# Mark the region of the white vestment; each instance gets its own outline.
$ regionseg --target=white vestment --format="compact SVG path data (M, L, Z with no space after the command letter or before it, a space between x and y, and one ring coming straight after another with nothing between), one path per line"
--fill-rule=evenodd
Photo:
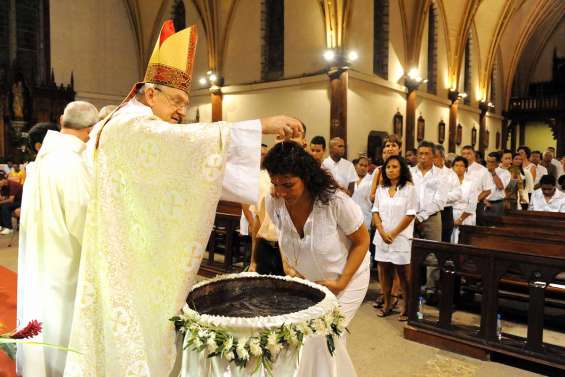
M18 302L17 314L19 326L23 326L34 318L43 323L43 332L34 341L50 343L63 346L67 346L69 340L83 231L89 197L88 174L84 158L84 153L86 144L76 137L49 130L35 162L28 166L22 201L18 266ZM18 373L24 376L41 377L62 376L67 352L33 345L18 345L17 364Z
M81 352L68 354L65 377L119 376L128 377L168 376L176 359L175 330L169 318L180 313L188 292L195 279L214 220L216 207L222 190L222 179L227 193L223 198L243 202L256 202L260 157L260 123L256 121L235 123L176 125L163 122L152 114L151 110L134 99L114 114L104 128L96 127L100 141L92 159L93 175L92 196L88 207L71 335L70 347Z

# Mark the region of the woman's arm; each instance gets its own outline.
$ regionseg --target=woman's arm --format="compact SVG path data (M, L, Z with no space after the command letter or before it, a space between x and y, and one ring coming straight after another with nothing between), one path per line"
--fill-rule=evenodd
M376 168L373 174L372 182L371 187L369 198L372 203L374 202L375 198L376 191L380 178L380 168Z
M335 294L337 294L347 287L351 279L357 271L362 263L369 248L369 234L364 224L362 224L355 232L347 236L351 243L351 245L346 265L338 280L328 280L318 281L317 283L321 284L327 287Z
M391 236L393 240L405 229L408 227L415 217L414 215L406 215L402 217L402 218L395 228L390 232L389 233Z

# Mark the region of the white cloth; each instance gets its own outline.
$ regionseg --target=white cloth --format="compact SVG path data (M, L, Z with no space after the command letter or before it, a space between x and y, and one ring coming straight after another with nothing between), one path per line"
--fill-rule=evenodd
M326 205L318 201L314 203L313 209L304 225L304 237L300 237L291 219L283 199L266 196L266 207L270 217L279 230L279 246L282 254L287 258L289 265L307 279L313 281L338 279L345 267L348 259L351 242L347 236L357 231L364 221L363 214L355 202L339 189ZM369 252L345 289L337 296L346 317L347 323L352 319L362 302L368 288L370 255Z
M447 199L449 186L444 183L444 175L439 168L433 166L424 176L418 166L410 167L412 178L418 197L418 212L415 217L421 222L425 221L432 215L440 211L445 207Z
M533 176L529 170L527 169L522 169L524 170L524 174L523 178L525 179L524 192L529 194L534 192L534 181Z
M490 176L493 182L493 187L490 194L487 198L490 201L497 201L505 199L505 190L511 180L511 176L510 172L506 169L498 167L494 169L496 174L499 177L503 185L503 189L498 189L494 181L494 177Z
M355 169L353 163L343 158L342 158L336 163L332 158L328 156L322 163L322 167L331 173L339 185L344 188L347 189L350 183L356 182L358 180L358 176Z
M447 207L452 206L456 201L460 200L462 195L460 186L458 178L456 174L452 169L448 168L445 165L439 170L444 174L445 178L444 184L449 185L448 189L447 198L445 206Z
M396 228L405 216L415 216L418 210L418 202L416 188L410 183L406 183L402 188L398 189L392 198L389 194L389 188L379 184L376 192L374 205L372 209L373 212L379 213L384 231L389 232ZM411 246L414 230L414 221L410 221L412 222L401 232L398 235L390 245L385 243L379 233L376 232L373 242L375 246L375 255L374 260L382 262L388 262L397 265L405 265L410 264Z
M535 166L536 176L534 180L534 185L538 184L542 176L547 175L548 173L548 172L547 168L546 168L540 164L537 165L533 164Z
M371 212L372 204L369 197L373 178L373 175L367 173L360 182L355 181L355 190L352 196L353 201L358 204L364 216L364 222L367 229L370 229L372 220L371 217Z
M466 179L470 179L474 181L478 191L478 194L482 193L483 191L492 190L494 189L494 185L492 177L487 168L480 164L475 162L473 162L468 166L466 175L465 176Z
M228 192L224 198L240 202L257 201L250 193L258 191L261 128L259 120L230 125L226 123L178 125L164 122L154 115L149 108L133 100L115 113L103 129L96 127L100 135L99 149L92 148L93 175L92 194L88 208L81 255L75 311L72 323L70 347L82 353L68 353L64 377L129 376L133 377L168 376L172 369L177 355L175 346L176 332L168 319L180 312L188 291L195 280L214 219L223 186ZM231 132L239 128L249 139L243 138L240 143Z
M559 178L561 175L565 174L563 167L560 162L556 159L552 159L551 164L553 164L556 168L557 173L557 177L555 178Z
M89 200L89 186L90 180L84 158L85 143L76 137L52 131L48 131L35 162L28 166L22 201L18 266L18 322L21 327L34 318L43 323L43 332L34 341L45 342L66 347L69 342L80 256L87 207ZM17 364L18 372L25 376L41 377L61 376L65 366L66 352L32 345L18 345Z
M555 193L548 202L546 200L541 189L541 188L534 191L532 195L531 200L529 206L529 210L535 211L558 212L565 212L565 194L556 189Z
M462 191L462 198L453 205L453 217L454 221L460 218L463 213L468 213L470 214L462 223L462 225L476 225L476 215L477 201L479 193L475 181L469 179L465 176L464 181L460 183ZM459 230L457 226L455 226L452 233L451 243L458 243Z

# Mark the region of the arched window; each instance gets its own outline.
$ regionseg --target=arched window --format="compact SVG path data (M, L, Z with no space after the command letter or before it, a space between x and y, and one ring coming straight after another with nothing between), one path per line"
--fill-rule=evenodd
M179 31L185 28L186 28L186 12L184 2L183 0L175 0L174 4L173 5L172 14L171 16L173 20L174 26L176 31Z
M429 93L436 94L437 92L437 39L438 41L437 32L437 10L434 3L431 3L429 8L428 17L428 50L427 59L427 77L428 81L427 86L427 90Z
M496 105L497 101L496 100L496 94L497 66L496 61L493 65L491 72L489 91L489 97L488 95L489 100L492 104ZM491 109L490 111L496 111L496 107L494 110Z
M263 0L262 9L262 30L263 36L262 41L262 79L266 81L280 79L284 73L284 0Z
M388 79L388 63L389 41L389 0L374 0L374 11L373 58L373 72L385 79Z
M464 103L469 106L471 99L472 71L471 73L472 65L471 67L472 55L471 53L472 49L472 44L471 35L470 32L465 46L464 59L464 73L463 84L464 86L463 91L468 95L464 99Z

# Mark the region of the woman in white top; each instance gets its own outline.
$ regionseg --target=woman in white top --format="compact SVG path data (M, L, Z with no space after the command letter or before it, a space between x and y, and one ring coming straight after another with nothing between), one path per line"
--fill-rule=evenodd
M381 182L377 187L373 209L373 218L377 231L373 241L376 247L375 259L378 263L379 274L384 301L384 307L377 312L380 317L384 317L392 313L391 293L393 272L396 270L400 283L403 300L399 320L406 321L407 304L409 296L408 273L408 267L410 263L411 247L411 240L413 233L414 224L413 220L418 210L417 193L412 183L410 171L404 159L398 156L390 156L381 169Z
M372 215L371 213L372 203L369 198L372 181L372 175L368 173L368 159L365 157L361 157L352 161L356 170L359 179L355 182L355 189L352 198L359 206L364 216L364 222L367 229L371 228Z
M451 239L451 243L458 243L459 230L458 225L476 225L476 216L477 200L479 192L473 180L465 178L468 165L468 160L463 157L459 156L454 159L452 164L452 168L457 175L461 188L462 194L461 199L457 200L453 205L453 210L454 228Z
M269 173L273 187L273 195L265 198L266 209L271 219L279 231L279 245L283 259L284 270L288 275L301 277L326 286L336 295L346 319L346 323L349 323L362 303L368 288L369 280L369 235L364 223L363 215L357 204L344 192L339 189L337 184L329 173L322 169L315 159L294 142L282 142L272 148L263 161L263 166ZM325 346L325 336L305 343L298 372L298 376L322 376L327 377L356 376L349 357L332 357ZM341 337L335 346L347 354Z

